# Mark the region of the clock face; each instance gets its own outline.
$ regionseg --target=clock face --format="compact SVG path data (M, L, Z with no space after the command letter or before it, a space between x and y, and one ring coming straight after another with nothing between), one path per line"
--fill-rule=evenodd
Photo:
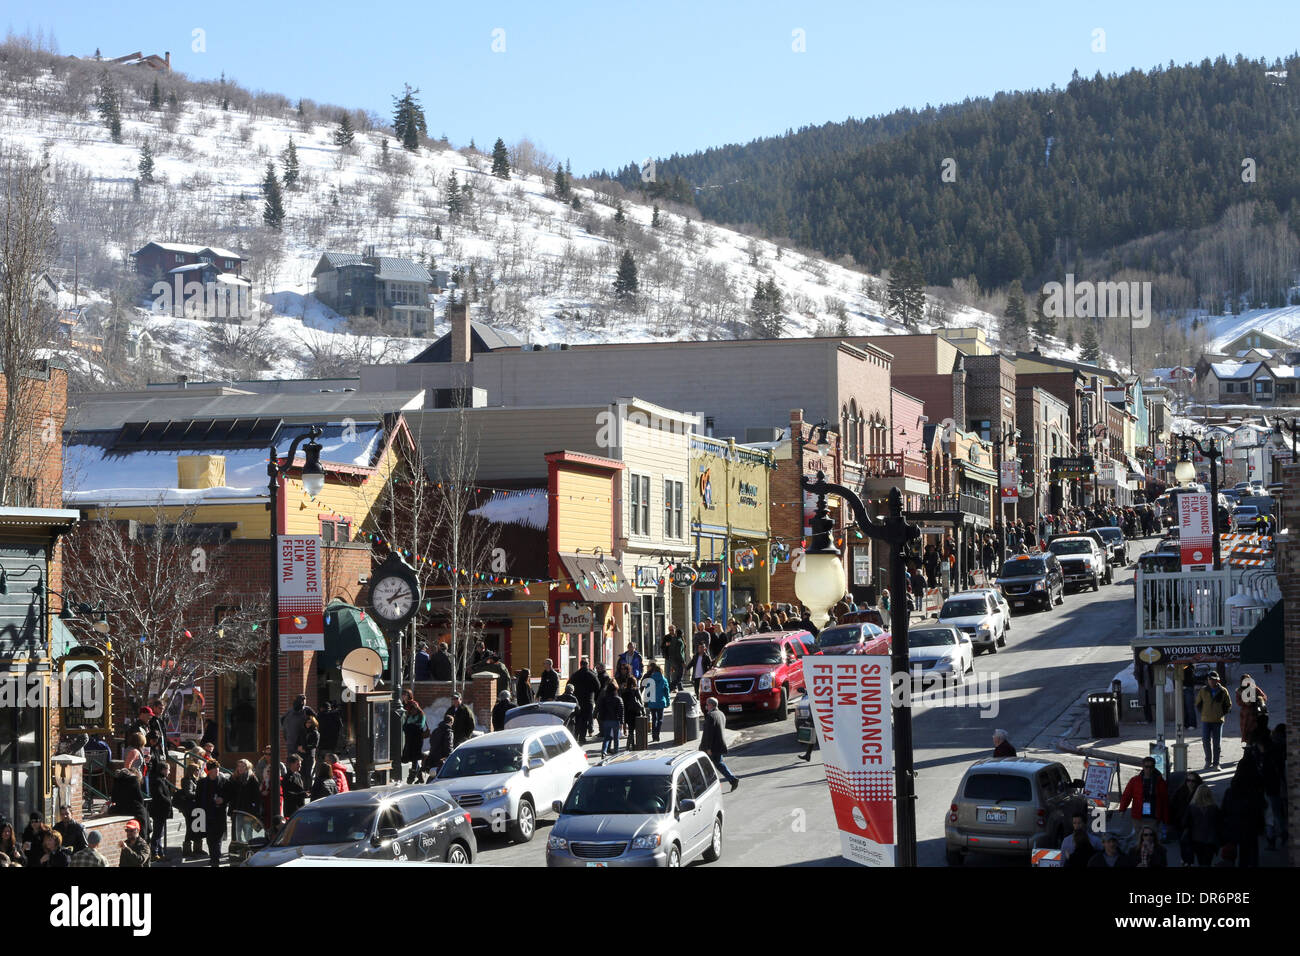
M377 614L390 621L399 620L409 615L413 610L415 602L415 594L409 582L403 577L394 575L381 578L372 585L372 606Z

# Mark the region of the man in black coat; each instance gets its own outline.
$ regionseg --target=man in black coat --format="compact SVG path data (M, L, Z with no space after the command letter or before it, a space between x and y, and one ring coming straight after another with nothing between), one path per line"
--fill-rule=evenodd
M86 834L82 825L72 818L70 807L63 806L60 811L60 820L53 825L53 829L59 833L62 840L61 846L74 854L86 848L87 844Z
M453 739L455 747L473 735L476 728L474 716L467 705L463 704L461 695L457 692L453 697L453 702L447 712L453 715Z
M322 706L322 710L318 718L320 737L319 752L330 752L338 750L342 733L342 716L340 710L332 702L327 700Z
M505 721L507 712L514 706L510 699L510 695L508 691L501 691L498 695L498 700L491 713L492 731L500 731L505 729Z
M454 678L454 671L453 662L448 652L448 645L444 642L440 642L437 650L431 658L431 672L433 680L451 682Z
M454 715L448 709L439 725L430 733L430 745L429 750L422 763L421 768L425 773L436 773L454 748L454 741L453 728Z
M308 794L301 772L302 762L300 756L292 753L287 759L287 772L282 778L281 782L283 797L283 814L286 819L290 818L296 810L300 808L307 802Z
M229 779L221 773L220 765L214 759L206 764L204 778L198 782L195 801L196 814L193 818L193 830L204 837L207 844L211 867L220 866L221 846L226 830L226 815L228 811L228 791Z
M589 666L587 659L583 658L577 671L570 680L570 685L577 699L579 718L578 723L580 744L585 744L587 738L591 733L596 698L601 686L599 679Z
M559 694L559 675L554 669L552 660L547 658L544 662L544 669L540 677L539 692L538 696L540 701L554 701Z
M727 748L725 741L725 717L718 708L718 700L714 697L708 697L705 702L705 711L702 726L700 750L708 754L720 773L731 785L731 792L739 786L739 781L729 770L724 761Z
M426 644L421 644L415 656L414 667L414 681L427 681L432 679L431 664L431 657Z

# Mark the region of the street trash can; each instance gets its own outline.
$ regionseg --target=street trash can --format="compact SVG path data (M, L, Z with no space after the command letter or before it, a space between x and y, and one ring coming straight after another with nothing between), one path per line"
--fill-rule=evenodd
M642 715L635 718L630 728L629 749L635 751L643 751L648 749L650 719L648 715Z
M684 690L676 694L673 701L673 728L675 745L683 745L697 740L699 736L700 707L697 700L692 692Z
M1119 736L1119 716L1117 696L1113 692L1089 693L1088 700L1091 734L1094 739L1115 738Z

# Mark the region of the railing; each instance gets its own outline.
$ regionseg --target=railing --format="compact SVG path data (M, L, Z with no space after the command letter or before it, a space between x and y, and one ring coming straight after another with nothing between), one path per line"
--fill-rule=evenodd
M917 507L912 511L921 512L958 512L975 515L988 519L990 514L989 503L987 499L963 493L947 495L916 495Z
M1230 594L1230 570L1198 572L1136 572L1137 636L1190 636L1223 637L1229 633L1229 622L1226 601Z
M903 477L926 481L928 477L926 462L919 457L899 452L901 453L868 454L862 457L861 461L864 477L868 479Z

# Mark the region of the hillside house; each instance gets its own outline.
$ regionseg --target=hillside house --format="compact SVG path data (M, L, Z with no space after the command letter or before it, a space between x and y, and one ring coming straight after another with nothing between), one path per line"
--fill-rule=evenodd
M170 61L170 52L166 50L162 58L155 54L143 55L141 51L137 51L130 54L108 60L109 63L134 66L143 66L161 72L170 72L171 68Z
M174 273L179 269L200 264L208 264L218 273L242 276L243 263L248 259L233 251L224 248L189 244L151 241L131 255L136 273L149 278L160 278Z
M316 282L315 297L342 316L374 318L382 325L413 337L426 336L433 324L433 310L429 300L435 281L423 265L408 258L377 256L371 245L364 254L324 252L312 274Z

